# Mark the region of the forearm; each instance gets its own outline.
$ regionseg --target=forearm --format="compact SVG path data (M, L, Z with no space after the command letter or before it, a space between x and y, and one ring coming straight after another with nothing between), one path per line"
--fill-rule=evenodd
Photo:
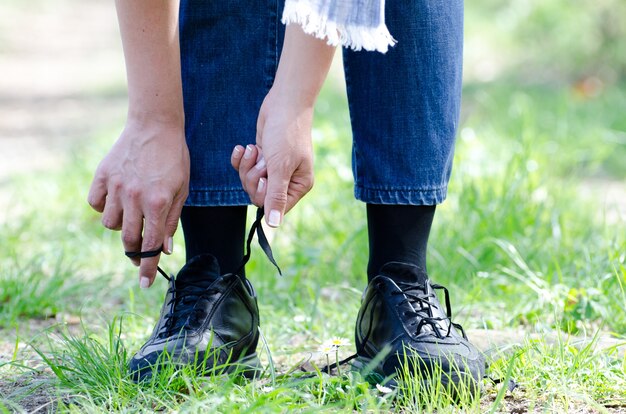
M312 107L327 76L335 51L335 47L327 45L326 42L304 33L300 26L295 24L287 25L284 43L275 82L272 89L279 96L286 97L295 104L306 107Z
M178 16L179 0L115 0L123 45L127 72L129 103L128 122L165 122L169 124L182 126L184 121L178 28Z

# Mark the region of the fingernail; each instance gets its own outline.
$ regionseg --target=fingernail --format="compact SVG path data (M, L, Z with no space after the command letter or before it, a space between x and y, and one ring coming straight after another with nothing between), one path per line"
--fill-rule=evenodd
M263 178L260 178L258 185L257 192L261 193L265 187L265 181L267 181Z
M260 171L264 169L266 165L264 158L263 158L256 164L255 168Z
M169 237L167 242L166 251L167 254L172 254L173 250L173 237Z
M252 153L252 147L251 145L247 145L246 148L246 150L244 154L244 159L249 159L251 157Z
M150 284L150 279L144 276L140 278L140 288L145 289L149 288Z
M280 211L276 210L271 210L269 214L268 220L268 224L273 227L277 227L280 225L281 215Z
M232 157L233 156L235 158L239 158L241 156L241 152L242 152L241 148L237 147L235 147L233 151Z

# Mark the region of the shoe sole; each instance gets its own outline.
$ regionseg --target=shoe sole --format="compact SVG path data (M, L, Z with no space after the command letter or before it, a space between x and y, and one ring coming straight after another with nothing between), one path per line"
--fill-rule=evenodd
M248 379L255 379L260 377L263 370L260 361L256 352L231 363L229 363L222 368L215 369L215 371L210 368L198 373L197 375L206 376L210 375L216 371L218 375L230 375L239 374ZM149 381L152 377L154 371L152 366L150 366L133 373L135 376L132 381L139 383L140 382ZM173 365L183 367L187 364L174 364Z
M383 385L394 390L398 388L397 374L387 375L382 371L382 366L371 358L359 356L352 361L352 370L361 373L368 382ZM456 400L458 396L457 392L461 384L465 384L468 388L464 394L470 393L475 396L480 395L480 391L479 382L470 373L462 372L454 372L446 375L442 375L439 379L444 389L448 390L452 398ZM427 394L432 382L425 378L420 381L421 387Z

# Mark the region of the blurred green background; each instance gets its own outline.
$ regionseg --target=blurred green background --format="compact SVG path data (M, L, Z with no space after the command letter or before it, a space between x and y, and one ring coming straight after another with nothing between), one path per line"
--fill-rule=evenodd
M622 0L476 0L466 3L465 83L461 125L448 201L438 208L430 244L429 267L432 279L450 288L456 320L468 328L509 329L522 332L563 331L583 335L601 331L603 335L623 337L626 327L626 85L626 2ZM147 292L139 292L135 269L124 258L118 234L101 228L98 215L89 209L85 201L93 170L122 129L126 107L124 67L113 3L90 0L4 0L0 5L0 330L0 358L11 359L17 338L28 342L39 329L59 321L76 324L76 317L101 323L127 311L125 339L130 350L138 347L149 333L166 285L162 280ZM354 319L365 282L367 246L364 206L352 198L349 121L339 55L317 105L314 133L316 160L316 187L287 218L280 231L272 233L275 256L286 274L279 278L257 248L247 271L259 293L263 329L279 361L298 360L297 351L306 351L328 336L352 337ZM174 272L183 264L183 239L177 234L175 254L161 262L168 271Z
M489 314L488 308L465 318L479 316L474 325L507 325L539 321L537 301L555 305L542 294L559 296L561 314L572 300L577 304L571 314L556 318L573 328L587 317L597 322L623 298L624 222L626 207L626 71L625 26L626 3L618 0L580 1L507 1L483 0L466 4L465 90L457 153L449 200L440 207L431 243L430 261L434 279L461 288L452 292L457 301L470 308L487 306L483 296L512 312ZM90 277L78 277L79 281L92 280L110 287L102 298L107 305L135 285L134 272L120 254L118 235L100 228L98 216L84 202L93 170L123 126L125 106L124 68L113 5L96 2L61 1L3 2L0 17L0 94L0 140L4 161L0 168L2 272L4 280L16 280L22 290L26 265L58 259ZM278 280L258 257L252 265L263 269L260 284L266 284L272 294L304 307L293 295L319 297L319 285L345 283L358 292L363 286L363 270L367 259L363 207L351 198L350 133L340 61L336 61L317 108L315 131L317 185L275 239L277 254L289 276ZM85 296L62 293L49 308L31 310L34 316L70 309ZM9 306L19 295L5 287L0 295L5 320L14 322L24 315ZM181 263L181 249L164 263L173 273ZM542 280L542 288L530 286L529 275L511 276L517 272L532 272ZM616 330L625 326L622 311L607 322ZM607 297L602 284L605 279L617 297ZM534 298L520 304L519 294ZM75 286L63 278L63 290ZM522 260L527 269L518 269Z
M626 329L623 306L624 220L626 209L626 55L619 42L625 35L626 2L615 0L565 2L560 0L511 2L483 0L466 4L465 85L461 124L449 200L438 209L429 258L433 279L450 286L464 318L474 326L557 325L576 330L601 323L617 333ZM0 297L6 327L25 317L77 312L76 306L91 308L83 293L108 287L95 303L126 310L128 290L136 284L134 270L122 257L117 234L100 228L99 218L84 202L93 170L123 126L126 101L123 60L113 5L94 1L3 1L0 22L0 147L6 161L0 171L2 293ZM280 302L308 308L334 286L345 286L355 308L364 282L367 245L363 206L352 198L349 121L339 55L318 103L315 130L317 185L274 238L278 259L287 270L287 277L276 278L260 256L250 266L260 268L259 289L270 297L265 306ZM182 263L182 238L179 234L177 254L163 263L173 273ZM324 319L350 337L352 312L347 319ZM49 297L49 306L33 306L28 299L21 312L18 297ZM160 294L154 289L135 300L158 303ZM41 273L41 287L25 286L23 282ZM63 278L52 277L57 266L71 268ZM51 280L58 284L55 295L44 289ZM335 312L331 306L314 312Z

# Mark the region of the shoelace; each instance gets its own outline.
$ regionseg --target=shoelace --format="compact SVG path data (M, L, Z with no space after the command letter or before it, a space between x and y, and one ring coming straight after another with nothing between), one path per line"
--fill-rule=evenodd
M198 286L188 285L178 289L172 281L172 279L160 266L156 266L158 271L171 285L167 292L172 294L172 298L168 301L167 306L173 304L168 312L164 317L166 321L160 332L156 335L160 338L165 338L174 334L178 334L183 330L188 328L190 319L197 314L197 310L194 305L203 298L206 298L219 291ZM277 269L280 275L282 275L281 270L274 259L272 251L262 226L262 219L264 215L264 211L262 207L257 209L256 218L251 227L246 243L246 251L241 264L235 274L239 274L251 257L251 247L255 232L257 234L260 246L270 261ZM145 258L154 257L158 255L162 252L163 246L158 249L150 251L138 252L126 251L125 255L130 258Z
M441 285L430 283L431 287L436 290L443 290L445 299L446 309L446 318L436 317L432 317L432 308L438 308L428 299L436 297L434 293L428 294L424 286L399 282L400 291L394 292L392 294L404 294L414 309L419 305L419 309L414 312L408 312L414 316L418 316L422 318L416 329L416 335L419 335L423 327L428 324L432 327L432 331L441 339L450 335L452 326L458 329L466 340L468 339L461 325L451 321L451 304L448 289ZM358 357L362 349L357 349L356 353L342 360L320 368L320 371L330 373L339 366L343 365ZM441 327L436 323L445 320L449 322L445 335L442 335L440 331ZM366 342L371 332L368 332L362 342L362 346ZM423 293L419 295L410 293L415 290L419 290ZM305 369L301 368L305 372L309 372Z
M449 336L453 326L462 332L463 338L467 339L466 335L461 325L452 322L451 319L452 314L449 293L446 287L436 284L430 284L434 290L443 290L445 299L446 309L446 317L433 317L433 308L439 309L430 299L436 299L435 292L427 293L427 288L423 285L419 285L404 283L397 283L400 290L391 294L401 294L405 295L408 301L412 306L415 311L405 312L409 316L419 317L420 320L416 328L415 335L419 335L425 326L430 326L432 330L438 338L442 339ZM444 331L438 322L448 321L448 329Z
M165 318L166 322L157 335L160 338L165 338L179 334L191 326L190 321L201 318L202 308L198 309L194 306L202 299L206 299L219 291L205 288L197 286L189 285L182 288L172 287L168 289L168 293L172 293L172 299L168 301L167 306L173 304Z

